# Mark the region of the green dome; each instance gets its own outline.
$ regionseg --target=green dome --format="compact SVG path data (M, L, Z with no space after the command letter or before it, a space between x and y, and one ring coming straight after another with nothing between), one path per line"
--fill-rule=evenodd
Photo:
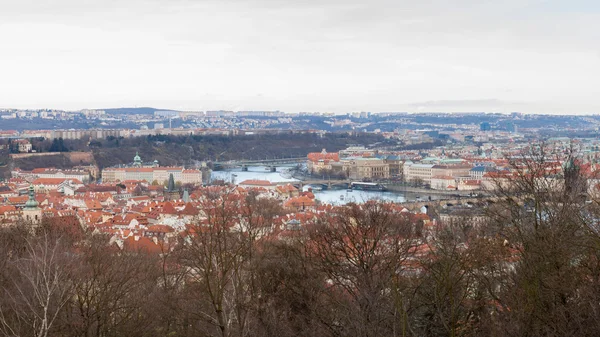
M136 152L136 156L134 158L134 162L140 162L141 160L141 159L137 151Z
M39 204L36 200L35 198L35 194L33 185L30 185L29 190L29 199L25 204L25 208L31 209L33 208L37 208Z

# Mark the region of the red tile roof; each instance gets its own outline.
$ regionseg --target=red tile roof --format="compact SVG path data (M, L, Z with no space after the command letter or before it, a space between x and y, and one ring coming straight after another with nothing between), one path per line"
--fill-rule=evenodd
M158 233L170 233L174 232L174 229L171 227L164 225L151 225L153 226L149 226L146 230L147 232Z
M9 203L14 204L21 204L26 202L29 198L28 196L19 196L17 197L9 197L8 199Z
M82 182L77 179L67 178L39 178L33 181L33 185L58 185L64 182L65 181L71 181L76 184L82 184Z
M312 199L306 196L298 196L300 197L296 197L292 198L285 202L284 207L288 207L288 208L292 207L294 208L311 207L315 206L315 201Z
M11 205L3 205L5 206L0 206L0 214L4 214L7 213L5 212L16 211L16 207L15 207Z
M197 208L193 206L190 202L188 202L185 207L180 213L180 214L185 215L195 216L199 214L199 212Z
M137 252L141 252L153 254L159 254L163 252L163 247L155 243L152 239L145 237L137 237L137 241L135 236L131 236L124 240L123 248L128 251Z
M164 214L177 214L177 212L174 207L172 203L168 202L167 202L163 205L162 212Z
M294 186L290 184L285 184L287 185L283 185L277 186L277 190L281 193L289 193L294 192L299 190Z
M243 185L262 186L273 186L274 184L269 181L265 180L246 180L238 184Z
M309 161L316 162L323 160L324 161L339 161L339 153L328 153L318 152L308 153L307 157Z

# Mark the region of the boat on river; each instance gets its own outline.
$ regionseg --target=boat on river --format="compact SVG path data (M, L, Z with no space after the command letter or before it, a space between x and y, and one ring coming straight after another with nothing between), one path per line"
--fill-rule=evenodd
M352 182L349 187L350 189L355 190L376 191L386 191L387 189L382 185L378 183L358 182Z
M309 185L305 185L303 189L305 191L311 190L316 192L317 191L321 191L326 189L327 187L327 185L319 184L307 184Z

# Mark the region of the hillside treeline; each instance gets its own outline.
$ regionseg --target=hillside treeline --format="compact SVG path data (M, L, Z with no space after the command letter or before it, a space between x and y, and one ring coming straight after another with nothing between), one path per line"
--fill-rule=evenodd
M159 251L133 246L120 248L117 243L81 230L77 225L47 220L34 232L23 226L2 230L0 240L0 334L7 336L382 336L595 336L600 334L600 232L597 203L585 190L586 181L576 167L565 168L564 172L551 177L545 175L547 167L543 162L520 165L510 185L500 184L484 215L474 218L467 213L442 223L427 223L421 216L399 211L399 205L377 202L331 208L315 217L299 212L299 222L277 220L283 213L279 203L250 193L244 196L223 191L205 194L201 202L201 219L194 222L183 235L161 242Z
M379 135L362 133L351 134L345 133L330 133L322 135L312 134L289 134L230 136L207 135L203 136L180 136L162 135L124 138L111 136L106 139L57 140L35 139L31 140L34 150L41 152L50 152L58 147L63 151L92 151L97 164L101 168L122 164L131 163L137 151L144 161L159 160L161 165L191 165L198 161L220 161L246 159L259 159L289 157L304 157L309 152L320 151L325 148L332 153L353 145L361 145L365 146L384 141L383 137Z
M322 136L314 134L282 134L278 135L255 135L227 137L223 136L157 136L137 137L125 139L109 139L90 144L97 162L102 167L131 162L137 150L142 158L149 161L156 159L163 165L187 164L192 161L220 161L246 159L260 159L290 157L305 157L308 152L321 151L324 147L331 151L338 151L350 145L368 145L384 140L381 136L370 134L326 134Z

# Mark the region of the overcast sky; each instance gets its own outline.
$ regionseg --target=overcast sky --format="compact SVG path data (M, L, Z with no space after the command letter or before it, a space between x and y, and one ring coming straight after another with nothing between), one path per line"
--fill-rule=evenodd
M73 109L142 106L188 110L262 110L347 112L352 111L481 111L548 113L600 113L600 1L596 0L339 0L51 0L0 0L0 107Z

